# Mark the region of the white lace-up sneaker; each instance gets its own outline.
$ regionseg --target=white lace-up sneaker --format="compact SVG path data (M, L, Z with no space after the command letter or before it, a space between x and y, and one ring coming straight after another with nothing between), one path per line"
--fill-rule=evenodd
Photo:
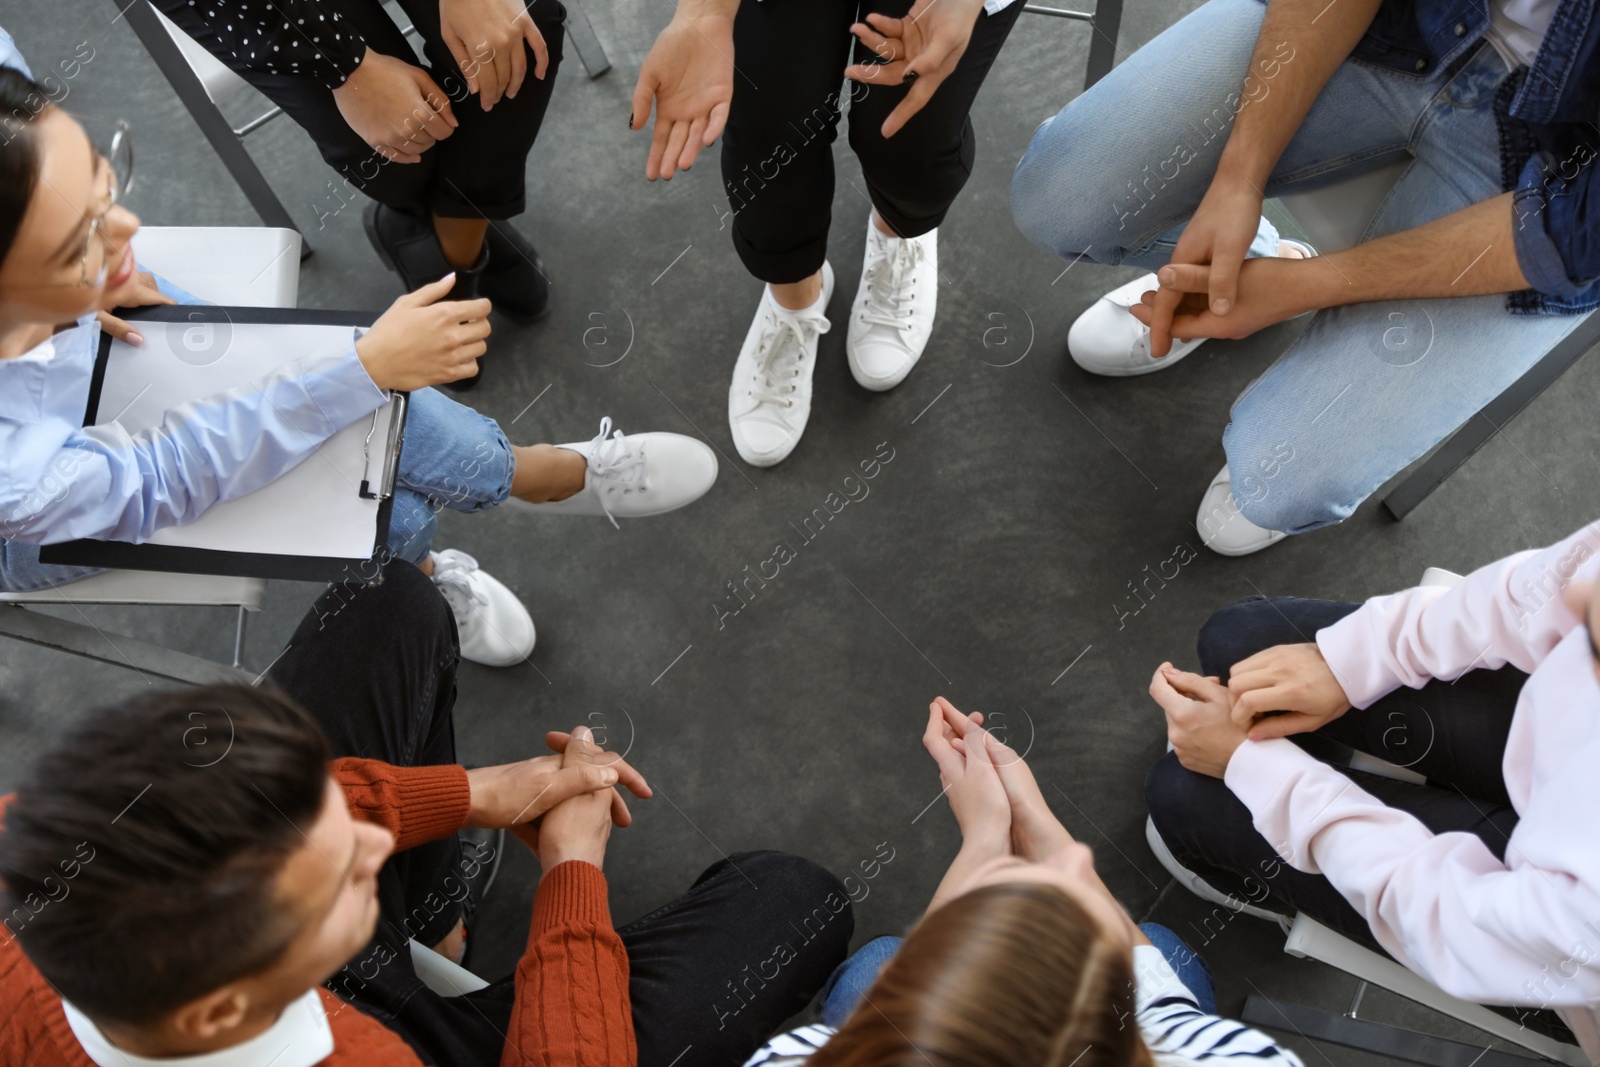
M1068 349L1073 360L1086 371L1104 376L1137 376L1169 368L1204 343L1206 337L1182 341L1174 339L1168 356L1157 359L1150 355L1150 330L1131 315L1128 309L1140 301L1143 293L1160 288L1156 274L1148 273L1108 292L1080 315L1069 330ZM1304 242L1280 237L1280 244L1300 252L1300 259L1317 256L1316 249Z
M798 444L808 421L812 395L812 382L819 337L832 327L824 313L833 292L833 271L825 261L820 300L810 308L794 312L778 305L769 288L764 290L758 310L741 348L730 387L728 412L733 441L740 457L753 466L773 466L788 456Z
M432 554L434 568L432 580L451 609L456 621L461 655L465 660L491 667L512 666L528 658L535 646L536 632L532 619L521 601L503 584L481 569L474 557L457 550L443 550Z
M669 432L652 432L630 435L613 429L610 416L602 418L598 435L590 441L557 445L585 457L587 465L583 489L565 499L537 504L511 497L506 502L518 508L547 514L605 516L616 526L618 518L638 518L662 514L692 503L711 489L719 469L714 451L696 438Z
M1264 549L1287 537L1286 533L1257 526L1244 517L1231 492L1231 482L1229 469L1225 466L1210 484L1202 499L1196 520L1196 527L1204 546L1224 556L1244 556Z
M846 348L849 365L856 382L868 390L885 391L902 382L922 355L934 324L937 296L937 229L915 238L900 238L882 233L869 217L868 230L862 277L849 320Z

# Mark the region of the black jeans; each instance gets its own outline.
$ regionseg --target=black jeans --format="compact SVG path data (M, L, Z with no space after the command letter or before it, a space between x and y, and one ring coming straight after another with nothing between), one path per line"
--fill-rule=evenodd
M848 32L851 24L874 12L902 18L913 0L765 0L740 5L735 21L736 85L724 136L721 166L732 215L732 238L738 254L751 274L768 283L791 283L813 275L823 264L835 188L832 150L844 98L850 99L849 143L861 162L868 197L891 228L904 237L922 236L938 226L970 175L976 146L969 112L978 90L1024 5L1019 1L996 15L980 14L964 55L927 104L892 139L881 136L881 125L909 89L844 81L842 72L850 62L871 62L877 57Z
M346 185L386 205L418 213L432 212L442 217L508 219L525 211L525 162L541 127L562 55L565 10L557 0L534 0L526 5L549 50L549 65L544 80L534 78L534 56L524 43L528 72L517 98L502 98L491 112L484 112L441 37L438 0L398 0L421 37L430 76L449 99L459 127L424 153L417 164L389 162L356 135L339 112L333 93L313 76L239 71L240 75L287 113L310 134L326 162L346 178L346 183L330 183L312 201L320 223L352 199ZM413 48L377 0L349 0L339 10L373 50L418 65Z
M1454 682L1431 681L1419 690L1401 688L1362 709L1352 709L1312 734L1294 735L1294 741L1319 758L1337 760L1352 749L1407 767L1429 779L1425 786L1346 769L1354 783L1386 804L1412 814L1434 833L1463 831L1477 835L1500 860L1519 817L1510 805L1500 768L1517 696L1528 675L1509 666L1468 672ZM1184 769L1170 751L1148 772L1146 794L1151 818L1176 859L1218 890L1273 910L1306 915L1381 952L1365 920L1324 876L1299 872L1285 863L1254 827L1248 810L1221 780ZM1199 632L1198 647L1201 672L1226 680L1234 663L1273 645L1314 641L1316 631L1357 610L1358 604L1259 596L1243 599L1213 614Z
M739 1066L784 1021L805 1007L846 954L854 925L848 895L838 878L807 860L777 852L737 853L707 869L686 894L619 930L630 959L630 991L641 1067L668 1067L691 1046L681 1063ZM331 585L308 613L270 674L271 680L315 715L329 736L334 755L380 759L400 766L455 763L452 714L458 653L454 619L429 580L408 562L387 564L380 585ZM450 1067L498 1064L514 1000L513 980L508 976L475 993L445 999L425 988L412 967L406 941L436 944L461 915L458 872L466 861L455 838L419 846L390 858L379 878L380 924L371 944L327 983L331 989L404 1036L425 1062Z

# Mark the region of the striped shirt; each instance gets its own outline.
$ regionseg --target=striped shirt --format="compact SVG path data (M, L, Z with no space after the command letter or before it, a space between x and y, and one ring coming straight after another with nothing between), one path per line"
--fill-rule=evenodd
M1298 1057L1261 1032L1237 1022L1200 1011L1196 1000L1157 948L1143 944L1134 948L1135 990L1135 1016L1145 1042L1159 1067L1185 1067L1199 1063L1219 1067L1223 1059L1251 1067L1303 1067ZM835 1033L833 1027L811 1024L773 1038L745 1063L745 1067L799 1067Z

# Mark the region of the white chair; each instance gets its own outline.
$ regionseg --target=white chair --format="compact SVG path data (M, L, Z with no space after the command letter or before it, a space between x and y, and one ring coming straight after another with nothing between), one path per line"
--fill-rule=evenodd
M297 229L295 223L245 148L242 139L283 113L274 106L234 128L221 109L237 97L254 93L246 82L145 0L112 0L144 46L266 226ZM610 69L609 60L578 0L566 0L566 32L589 76L594 79ZM390 13L405 34L412 35L413 28L393 4ZM301 255L310 255L310 245L303 245Z
M169 679L194 684L250 683L255 678L241 666L248 614L261 610L267 583L259 579L135 571L112 571L36 593L0 593L1 635ZM300 235L291 229L168 227L143 227L133 240L139 263L212 303L235 306L294 307L297 299ZM122 635L108 634L89 621L79 606L92 604L232 607L237 611L233 660L227 665ZM78 620L66 619L28 609L42 604L74 607Z
M1146 839L1159 862L1180 884L1203 899L1243 913L1275 921L1286 927L1285 953L1318 961L1359 978L1357 989L1343 1015L1251 994L1247 999L1240 1019L1253 1025L1297 1032L1306 1037L1439 1067L1527 1067L1528 1058L1357 1018L1357 1011L1369 985L1375 985L1483 1031L1504 1042L1523 1048L1546 1060L1578 1067L1588 1067L1589 1061L1578 1046L1532 1031L1484 1006L1452 996L1389 957L1356 942L1301 913L1285 923L1284 917L1222 894L1177 862L1151 821L1147 818ZM1353 754L1349 767L1398 780L1421 783L1427 780L1415 772L1362 752ZM1430 566L1424 573L1421 586L1452 586L1462 579L1458 574Z
M1397 522L1405 517L1510 420L1600 340L1600 315L1590 315L1521 377L1462 425L1383 499L1383 506ZM1307 192L1281 196L1280 201L1320 253L1339 251L1357 245L1387 194L1411 161L1407 159Z

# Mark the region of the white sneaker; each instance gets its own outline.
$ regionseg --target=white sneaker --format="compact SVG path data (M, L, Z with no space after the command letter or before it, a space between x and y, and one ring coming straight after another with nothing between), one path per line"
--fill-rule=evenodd
M871 221L870 214L862 277L849 319L846 348L849 365L856 382L868 390L885 391L902 382L922 355L934 322L937 298L937 229L915 238L901 238L884 234Z
M506 502L518 508L544 514L606 516L616 528L618 517L635 518L652 516L678 509L700 498L713 487L719 467L714 451L696 438L669 432L649 432L627 436L619 429L613 431L610 416L602 418L598 435L589 441L556 446L582 454L588 462L583 489L560 501L534 503L511 497Z
M535 646L536 634L532 619L521 601L503 584L481 569L473 557L457 550L443 550L432 554L434 569L432 580L450 607L456 620L461 658L490 667L512 666L528 658Z
M1068 333L1068 350L1073 360L1086 371L1104 376L1133 376L1151 373L1170 367L1204 343L1204 338L1181 341L1174 339L1169 355L1159 359L1153 358L1150 349L1150 330L1127 310L1139 302L1144 292L1159 288L1157 276L1150 272L1108 292L1077 318Z
M1068 333L1068 349L1073 360L1087 372L1108 376L1138 376L1168 368L1203 344L1206 337L1182 341L1174 339L1168 355L1158 359L1150 354L1150 330L1127 310L1140 301L1143 293L1160 288L1156 273L1148 273L1110 291L1077 318ZM1280 237L1280 244L1295 248L1304 259L1317 256L1316 250L1308 243Z
M824 313L833 292L833 273L829 264L824 263L820 301L805 310L791 311L778 305L767 287L739 354L729 392L729 422L735 447L742 459L755 466L771 466L785 459L799 443L810 414L813 374L819 338L832 327Z
M1285 538L1288 534L1256 526L1243 516L1232 494L1229 470L1225 465L1220 473L1214 478L1203 496L1197 516L1196 527L1205 546L1223 556L1243 556L1262 550Z

